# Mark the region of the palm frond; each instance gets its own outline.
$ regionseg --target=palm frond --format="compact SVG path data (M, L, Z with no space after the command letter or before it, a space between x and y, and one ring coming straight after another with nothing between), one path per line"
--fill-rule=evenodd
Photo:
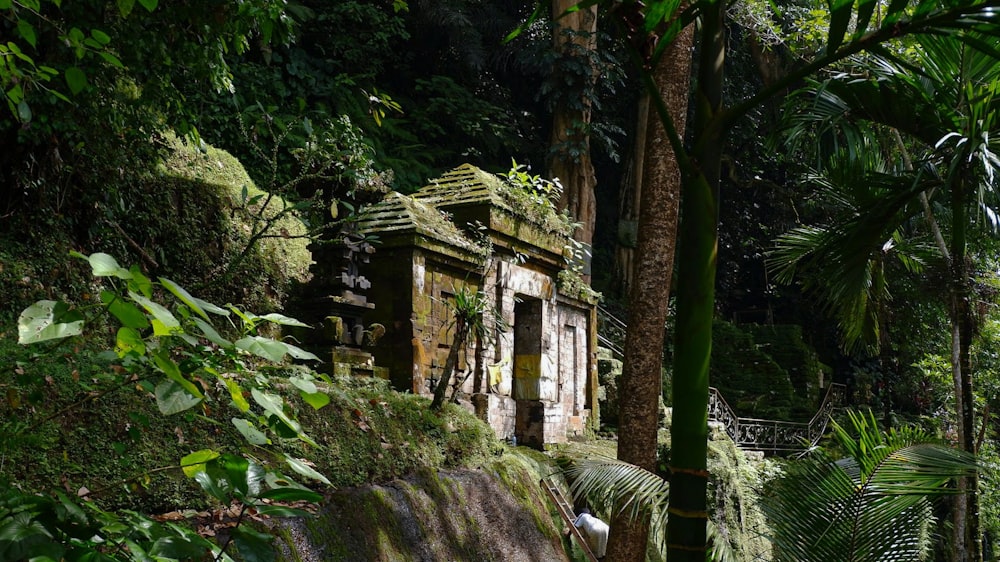
M976 458L968 453L928 441L928 436L919 430L904 428L882 434L872 413L850 415L851 429L833 423L834 438L847 457L836 461L822 451L792 465L765 502L765 510L771 522L778 559L800 562L838 561L871 562L922 560L928 549L928 531L933 520L931 498L956 491L946 485L957 478L974 474L978 468Z
M609 511L626 513L633 518L638 518L643 512L666 513L666 508L669 497L669 486L662 477L632 464L612 459L581 459L571 462L565 470L574 497L586 497L592 503Z

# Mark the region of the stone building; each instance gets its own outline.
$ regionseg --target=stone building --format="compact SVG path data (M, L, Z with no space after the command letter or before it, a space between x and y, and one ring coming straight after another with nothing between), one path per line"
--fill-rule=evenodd
M439 379L454 337L453 307L456 294L483 292L507 328L495 327L491 337L469 341L451 380L463 403L488 422L502 439L515 436L520 444L536 446L561 442L597 423L596 297L567 266L569 224L555 212L544 196L466 164L448 172L411 196L394 193L366 210L356 228L377 247L364 271L371 283L367 294L376 307L366 313L365 323L385 326L385 333L374 345L375 364L385 369L396 389L430 396Z

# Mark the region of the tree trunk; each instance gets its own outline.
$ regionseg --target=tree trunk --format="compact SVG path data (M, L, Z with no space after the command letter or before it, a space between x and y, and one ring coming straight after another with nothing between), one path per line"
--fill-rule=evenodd
M635 251L637 244L637 228L640 211L640 200L643 182L648 131L651 120L654 125L658 122L655 114L650 114L649 93L644 91L640 97L637 109L637 123L632 152L626 165L626 170L619 190L617 231L615 241L615 251L610 284L610 293L624 300L628 298L634 285L636 269L635 262Z
M636 255L637 266L633 272L635 284L630 293L629 319L625 345L621 390L618 459L655 472L659 421L659 399L662 394L661 377L663 342L673 268L682 177L667 131L655 113L648 112L646 138L641 176ZM653 95L660 95L669 111L676 131L682 134L685 126L690 78L691 48L694 29L689 26L676 39L664 54L652 77L656 87ZM631 521L622 513L612 519L608 556L612 561L645 561L648 538L648 521Z
M723 74L725 52L724 1L706 7L702 14L695 115L695 134L689 162L685 163L679 246L677 302L672 389L673 403L671 430L671 474L667 539L667 558L672 562L704 562L706 558L707 492L707 456L709 380L718 244L719 181L723 138L721 121Z
M952 355L954 380L956 387L956 407L961 448L971 453L976 454L974 415L974 402L970 348L975 324L972 306L972 293L967 262L967 188L963 180L959 179L952 184L952 222L951 254L953 345ZM956 503L955 526L955 559L982 562L981 537L979 517L978 477L963 478L958 487L965 492ZM967 177L965 173L959 172L957 178ZM964 518L964 525L958 524Z
M591 159L589 128L591 116L591 105L589 99L582 97L578 100L560 100L554 110L550 147L552 153L549 164L549 176L560 180L563 190L558 206L566 210L580 225L573 238L590 248L592 244L596 218L596 177ZM568 9L577 4L579 0L553 0L553 19L557 18L553 29L554 48L565 56L584 50L591 53L596 48L597 5L558 17ZM597 78L592 74L584 79L593 81Z
M456 332L443 368L442 375L435 388L432 402L430 408L433 410L439 410L445 402L448 387L458 359L458 355L461 349L464 345L468 335L468 327L464 322L458 321L456 324Z

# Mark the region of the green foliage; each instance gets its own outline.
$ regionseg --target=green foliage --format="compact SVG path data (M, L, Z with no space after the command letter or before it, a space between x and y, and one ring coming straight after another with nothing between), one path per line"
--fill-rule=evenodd
M793 387L796 399L792 409L792 418L797 419L809 419L815 412L815 406L822 400L823 382L829 383L831 375L830 368L820 362L817 353L804 341L802 328L797 325L751 325L745 327L758 347L786 371Z
M930 499L954 492L948 485L958 478L975 474L978 464L974 455L935 443L928 434L905 426L882 434L873 414L850 414L851 429L833 423L835 441L845 456L839 460L823 450L814 451L810 457L787 465L787 473L775 485L765 504L772 527L777 559L799 562L820 561L845 561L923 560L929 547L929 531L933 518Z
M739 415L767 419L790 420L796 394L787 370L768 354L770 350L757 343L752 333L728 322L717 320L713 326L713 350L710 374L712 385L716 387ZM805 413L807 419L812 413Z
M114 349L105 353L112 366L111 373L94 380L96 395L114 392L131 385L153 395L161 414L170 416L199 407L205 413L216 400L235 409L234 425L256 447L291 437L314 445L314 441L305 434L283 396L273 391L274 382L261 369L251 375L247 367L256 361L281 362L288 355L305 361L318 358L289 343L257 335L263 324L302 325L297 321L279 314L260 316L230 306L223 308L198 298L167 278L149 279L136 266L125 270L109 254L73 255L88 262L101 290L99 302L77 308L67 302L41 301L25 310L18 321L18 342L23 345L56 342L83 334L85 326L106 316L109 323L118 325ZM235 501L241 505L237 528L248 507L258 513L285 516L303 515L301 511L260 503L266 499L290 499L315 501L320 497L294 483L274 467L275 463L227 452L204 449L184 456L178 465L188 477L195 479L210 496L225 505ZM48 537L41 547L55 550L68 545L64 536L40 522L37 533L27 538ZM286 454L280 457L295 474L329 483L326 478L295 457ZM287 378L305 395L316 395L315 375L305 370ZM190 542L178 558L189 557L191 552L224 551L228 544L217 547L193 534L199 541ZM108 540L118 543L121 530L105 530L109 537L84 535L86 548L101 549L100 544ZM235 544L240 551L260 538L249 532L234 532ZM12 509L2 521L5 526L22 524L31 520ZM213 318L227 323L226 329L213 327ZM42 517L41 511L52 507L43 505L31 517ZM20 537L10 548L25 548ZM19 432L29 431L31 427L19 426Z

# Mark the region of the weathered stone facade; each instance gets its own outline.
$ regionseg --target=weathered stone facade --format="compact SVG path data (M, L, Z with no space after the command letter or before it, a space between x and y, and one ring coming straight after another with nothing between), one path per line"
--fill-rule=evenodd
M377 249L364 273L372 282L367 295L376 306L364 320L386 326L385 335L374 345L375 363L387 369L395 388L429 396L440 377L454 334L452 307L455 294L464 288L474 292L482 289L510 329L493 333L489 341L469 340L451 382L460 390L461 403L473 409L505 439L515 435L519 443L540 447L580 434L597 421L596 300L591 292L560 287L559 275L567 266L563 255L568 239L564 227L548 204L528 208L522 193L499 178L466 164L448 173L411 196L392 194L366 211L357 227L367 236L377 237Z

